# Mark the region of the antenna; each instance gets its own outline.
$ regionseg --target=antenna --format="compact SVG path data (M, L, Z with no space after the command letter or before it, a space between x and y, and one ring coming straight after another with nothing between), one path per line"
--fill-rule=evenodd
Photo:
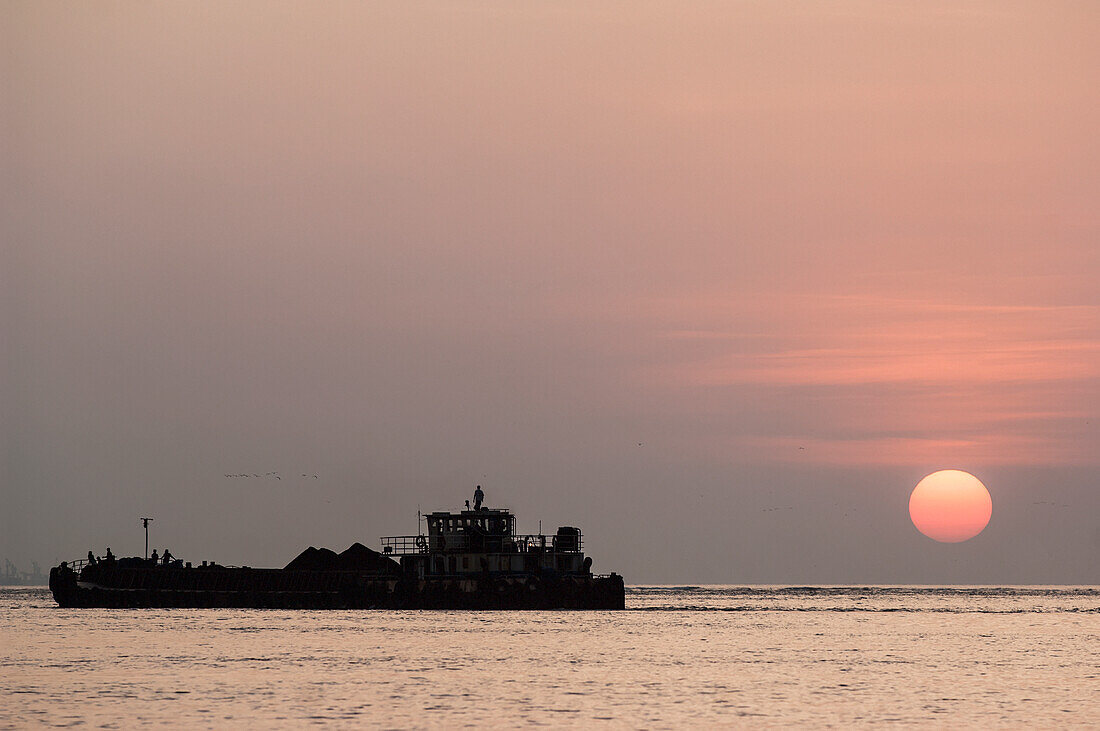
M148 526L149 522L153 521L154 519L150 517L142 517L139 519L143 522L143 526L145 530L145 557L147 561L149 555L148 542Z

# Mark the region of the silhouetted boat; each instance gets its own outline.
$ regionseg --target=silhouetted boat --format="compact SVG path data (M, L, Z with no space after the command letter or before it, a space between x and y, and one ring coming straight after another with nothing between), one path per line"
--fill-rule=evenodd
M584 555L582 531L573 527L559 527L555 534L518 535L515 531L515 518L508 510L486 508L456 512L437 512L426 515L427 534L381 538L382 553L357 543L338 555L329 549L309 547L281 570L226 566L205 562L197 566L176 559L167 563L138 558L67 561L51 570L49 584L57 603L63 607L215 607L340 609L624 609L625 593L623 578L615 573L601 576L591 573L592 560Z

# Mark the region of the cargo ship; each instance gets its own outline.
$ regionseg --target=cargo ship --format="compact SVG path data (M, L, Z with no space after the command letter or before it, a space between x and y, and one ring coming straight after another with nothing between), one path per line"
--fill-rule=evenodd
M616 573L601 575L592 573L592 558L584 556L582 531L572 526L559 527L553 535L516 533L516 518L509 510L483 507L480 486L475 493L474 506L457 512L433 512L419 519L420 534L382 537L379 552L357 543L338 554L328 549L309 547L281 570L221 565L207 560L197 565L172 557L134 558L94 557L63 563L50 570L49 586L59 606L121 608L168 607L193 608L364 609L625 609L624 579Z

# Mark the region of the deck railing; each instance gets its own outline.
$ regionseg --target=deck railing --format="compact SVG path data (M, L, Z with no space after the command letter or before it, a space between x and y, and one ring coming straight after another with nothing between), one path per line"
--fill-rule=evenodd
M384 555L401 555L443 552L512 553L545 552L577 552L583 549L583 535L554 535L534 534L507 536L486 536L474 534L451 534L444 536L411 535L382 537L381 542Z

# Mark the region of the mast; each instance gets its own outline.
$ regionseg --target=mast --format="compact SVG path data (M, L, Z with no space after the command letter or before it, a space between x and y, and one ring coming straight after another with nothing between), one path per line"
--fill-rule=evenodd
M147 560L149 556L148 539L148 525L150 521L155 520L150 517L141 517L140 519L143 523L145 531L145 559Z

